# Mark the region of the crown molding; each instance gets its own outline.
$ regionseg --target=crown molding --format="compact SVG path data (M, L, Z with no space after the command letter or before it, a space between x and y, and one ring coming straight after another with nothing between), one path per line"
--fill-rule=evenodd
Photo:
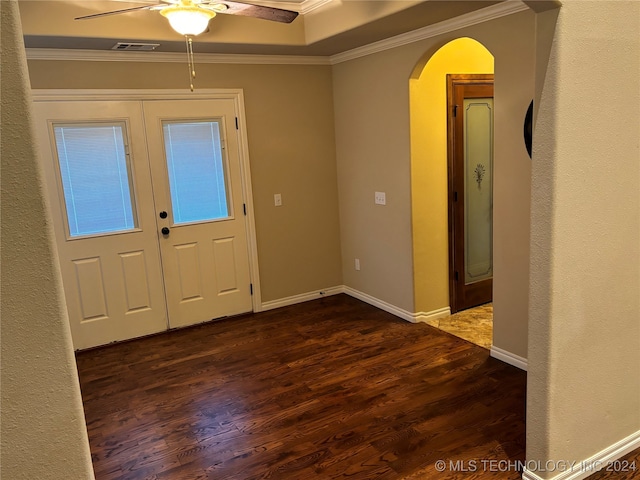
M530 8L520 0L507 0L501 3L467 14L413 31L402 34L331 56L329 61L333 65L409 44L464 28L524 11Z
M199 88L192 93L188 88L181 89L32 89L33 101L115 101L171 100L190 99L217 99L242 98L243 90L236 88L225 89L215 88Z
M303 0L300 11L301 14L307 14L325 5L329 4L334 0Z
M83 61L157 63L182 63L186 61L185 53L171 52L154 52L98 50L68 49L28 48L26 52L27 60L53 60L58 61L62 60ZM264 55L224 54L218 54L200 53L195 56L197 64L234 64L307 65L330 65L329 57L323 56Z
M196 54L196 63L209 64L251 64L290 65L334 65L409 44L524 11L530 8L520 0L507 0L498 4L448 20L331 56L260 55L238 54L218 54L204 53ZM28 60L65 60L90 61L184 63L186 54L177 52L155 52L66 49L30 48L26 50ZM302 4L308 4L316 8L333 0L305 0Z

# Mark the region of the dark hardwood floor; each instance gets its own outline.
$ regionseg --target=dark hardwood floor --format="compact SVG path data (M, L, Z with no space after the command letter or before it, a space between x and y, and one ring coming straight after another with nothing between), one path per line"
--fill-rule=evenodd
M482 468L481 460L524 460L526 373L490 357L487 350L424 324L412 324L344 294L257 314L251 314L80 353L77 360L95 472L97 480L192 479L336 479L521 478L518 471L497 472ZM444 472L437 472L438 460L446 461ZM469 472L471 461L476 461L476 472Z

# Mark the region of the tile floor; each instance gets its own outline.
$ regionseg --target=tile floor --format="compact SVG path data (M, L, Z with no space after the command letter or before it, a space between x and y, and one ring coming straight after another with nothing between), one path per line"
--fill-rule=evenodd
M490 349L492 342L493 308L491 303L459 312L449 316L427 322L431 325L442 330L480 346L485 348Z

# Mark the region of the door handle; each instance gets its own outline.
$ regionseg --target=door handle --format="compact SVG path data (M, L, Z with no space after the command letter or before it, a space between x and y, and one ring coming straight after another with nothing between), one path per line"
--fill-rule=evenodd
M170 233L170 229L168 227L164 227L161 229L161 233L164 235L168 235Z
M168 215L166 211L162 211L159 213L159 217L162 219L166 219Z

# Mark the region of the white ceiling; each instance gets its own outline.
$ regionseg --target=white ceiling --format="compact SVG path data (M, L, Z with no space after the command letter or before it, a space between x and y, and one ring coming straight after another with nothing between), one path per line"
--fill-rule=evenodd
M283 55L331 56L398 35L432 25L500 3L504 0L263 0L257 0L252 3L302 12L291 25L252 18L220 14L211 20L209 30L194 39L194 51L205 53ZM146 0L19 0L26 48L109 50L118 42L144 42L160 44L156 52L183 52L184 39L169 27L168 22L158 12L145 10L81 21L73 19L79 16L139 6L157 2Z

